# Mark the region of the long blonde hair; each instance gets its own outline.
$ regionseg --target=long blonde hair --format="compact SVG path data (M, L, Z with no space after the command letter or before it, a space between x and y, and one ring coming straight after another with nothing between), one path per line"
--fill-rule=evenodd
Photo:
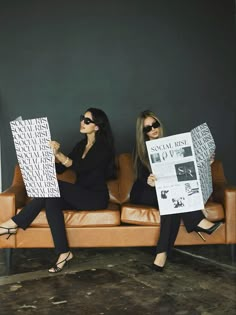
M153 118L160 123L160 128L159 137L163 137L164 133L164 130L163 125L160 120L155 114L155 113L149 110L146 110L141 112L137 118L136 123L136 142L133 159L134 159L134 166L135 176L137 179L139 168L139 160L151 173L151 169L147 152L146 144L145 142L149 140L148 136L144 133L143 129L144 125L144 121L147 117L151 117Z

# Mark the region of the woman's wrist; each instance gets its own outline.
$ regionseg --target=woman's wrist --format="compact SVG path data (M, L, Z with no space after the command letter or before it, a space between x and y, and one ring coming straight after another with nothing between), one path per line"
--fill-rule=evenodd
M65 167L69 161L69 157L65 157L67 158L62 162L61 162Z
M63 156L61 152L57 152L55 155L55 157L59 163L62 163L65 159L66 158L63 159L64 154Z
M59 152L58 151L55 155L56 158L62 165L67 166L67 165L70 160L70 159L69 157L64 155L63 153Z

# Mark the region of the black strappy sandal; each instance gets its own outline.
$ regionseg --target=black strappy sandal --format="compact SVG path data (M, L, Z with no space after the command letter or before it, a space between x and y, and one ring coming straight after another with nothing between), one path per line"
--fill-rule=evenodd
M6 239L10 239L8 238L12 235L15 235L17 231L17 228L9 228L1 226L0 227L1 228L6 230L6 232L1 233L0 236L4 235L8 235ZM14 230L14 232L11 232L11 230Z
M63 260L57 263L51 268L47 271L50 273L57 273L63 270L63 269L67 264L67 268L69 266L69 262L71 261L73 257L72 255L72 258L68 259L69 257L69 256L73 253L69 252L66 258ZM64 262L63 266L61 267L58 266L63 263Z

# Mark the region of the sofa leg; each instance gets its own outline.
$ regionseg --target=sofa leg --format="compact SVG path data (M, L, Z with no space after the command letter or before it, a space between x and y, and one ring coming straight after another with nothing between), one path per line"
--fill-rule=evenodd
M7 275L9 275L11 271L12 261L12 250L13 252L12 248L6 248L5 251L6 268Z
M231 259L231 263L234 264L236 260L236 249L235 251L236 244L230 244L230 249Z

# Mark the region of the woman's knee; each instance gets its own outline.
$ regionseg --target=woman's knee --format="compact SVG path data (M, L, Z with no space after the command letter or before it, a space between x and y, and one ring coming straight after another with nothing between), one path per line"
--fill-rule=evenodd
M61 205L60 198L46 198L45 201L45 209L48 213L48 211L52 211L61 210Z

